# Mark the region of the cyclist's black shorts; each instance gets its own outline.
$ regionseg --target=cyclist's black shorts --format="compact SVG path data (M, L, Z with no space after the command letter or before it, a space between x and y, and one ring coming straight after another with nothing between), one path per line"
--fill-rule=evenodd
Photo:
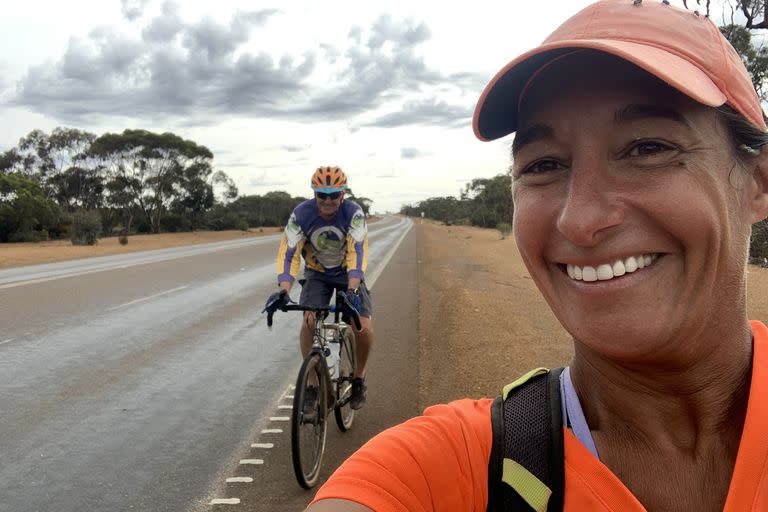
M348 279L347 275L333 276L328 276L322 273L307 268L304 275L305 283L303 284L299 301L302 306L315 307L325 307L330 303L334 290L347 291ZM361 307L360 316L370 318L372 315L372 307L371 294L363 280L359 288L359 293L362 305Z

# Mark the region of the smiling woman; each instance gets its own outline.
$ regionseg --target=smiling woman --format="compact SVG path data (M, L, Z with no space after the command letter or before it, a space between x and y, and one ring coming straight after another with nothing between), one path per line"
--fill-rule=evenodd
M527 401L460 401L428 409L425 414L376 437L348 460L319 492L311 511L397 510L676 511L768 511L768 328L759 321L748 321L746 307L746 266L751 226L768 215L768 135L758 96L738 55L708 18L655 1L605 0L588 7L564 23L541 46L513 60L488 84L476 108L474 128L479 139L491 140L516 132L513 154L514 233L523 262L554 314L573 338L575 358L538 399L534 393L536 371L507 389L503 396L528 393ZM524 425L541 408L556 428L551 438ZM511 428L497 436L498 417Z

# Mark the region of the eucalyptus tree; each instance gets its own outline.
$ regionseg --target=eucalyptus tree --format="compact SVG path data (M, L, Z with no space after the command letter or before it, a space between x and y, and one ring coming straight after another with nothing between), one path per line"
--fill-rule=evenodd
M208 148L169 132L159 134L144 130L125 130L122 134L108 133L97 138L90 147L89 155L100 160L106 170L107 182L107 203L116 208L123 208L129 217L131 211L137 210L144 215L151 225L151 230L156 233L160 231L162 217L174 203L179 204L195 187L208 180L213 172L211 165L213 155Z

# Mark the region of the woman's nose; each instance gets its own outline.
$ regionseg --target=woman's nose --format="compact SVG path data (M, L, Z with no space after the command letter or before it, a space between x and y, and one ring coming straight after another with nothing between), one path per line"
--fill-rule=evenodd
M557 229L569 240L576 245L586 247L595 246L615 227L624 223L625 212L623 206L616 198L613 181L608 174L607 170L595 168L595 164L591 164L591 168L586 169L573 166L570 173L569 180L564 199L557 220Z

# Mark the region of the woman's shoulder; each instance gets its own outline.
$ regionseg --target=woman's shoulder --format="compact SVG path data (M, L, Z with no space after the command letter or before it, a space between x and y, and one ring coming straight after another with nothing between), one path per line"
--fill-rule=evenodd
M418 510L425 504L431 503L429 510L473 510L475 505L482 509L487 498L487 467L492 444L490 413L492 399L464 399L428 407L423 414L383 431L369 441L344 463L339 468L317 494L316 501L329 498L351 499L374 510ZM453 507L461 503L468 506Z

